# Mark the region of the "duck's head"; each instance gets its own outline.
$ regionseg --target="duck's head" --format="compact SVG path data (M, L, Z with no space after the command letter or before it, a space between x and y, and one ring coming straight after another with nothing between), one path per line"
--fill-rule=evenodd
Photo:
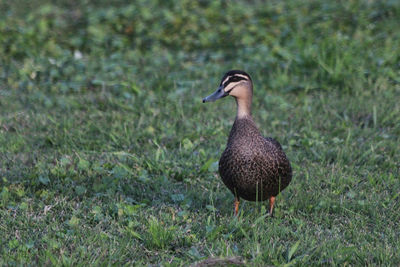
M226 73L222 78L219 86L217 90L212 94L204 98L203 99L203 103L208 102L212 102L224 97L230 95L234 97L238 100L240 99L245 100L251 100L252 94L252 81L250 77L246 72L239 70L231 70Z

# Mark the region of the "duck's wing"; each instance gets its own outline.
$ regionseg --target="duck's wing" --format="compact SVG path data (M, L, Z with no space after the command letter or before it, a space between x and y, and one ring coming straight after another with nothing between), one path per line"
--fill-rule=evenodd
M282 150L282 148L279 142L274 139L270 137L264 137L267 142L271 143L275 146L281 150Z

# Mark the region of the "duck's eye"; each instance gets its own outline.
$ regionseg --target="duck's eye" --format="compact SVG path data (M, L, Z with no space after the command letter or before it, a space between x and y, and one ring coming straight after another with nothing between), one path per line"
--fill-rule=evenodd
M240 79L238 77L232 76L234 77L230 77L224 84L224 88L225 87L231 83L234 82L238 82Z
M220 86L227 87L230 83L242 81L240 80L248 80L247 78L240 76L229 76L229 78L227 78L223 79L223 80L220 85Z

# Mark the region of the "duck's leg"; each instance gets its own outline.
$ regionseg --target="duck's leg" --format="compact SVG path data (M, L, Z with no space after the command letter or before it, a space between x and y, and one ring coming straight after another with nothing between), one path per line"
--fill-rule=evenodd
M238 216L239 207L240 199L237 197L235 197L234 206L234 210L235 216Z
M270 206L269 213L272 217L273 214L273 210L275 202L276 197L272 196L269 198L269 204Z

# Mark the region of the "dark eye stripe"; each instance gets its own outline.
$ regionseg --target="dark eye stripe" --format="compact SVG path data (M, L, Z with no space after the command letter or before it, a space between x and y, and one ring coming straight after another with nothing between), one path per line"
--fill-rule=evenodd
M241 80L249 80L245 78L240 76L232 76L222 85L225 87L232 82L237 82Z

